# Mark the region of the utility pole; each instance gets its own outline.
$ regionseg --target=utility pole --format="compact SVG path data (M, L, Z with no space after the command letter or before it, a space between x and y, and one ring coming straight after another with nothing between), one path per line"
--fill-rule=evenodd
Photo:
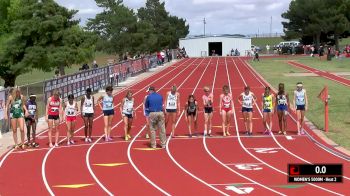
M206 18L203 19L204 29L204 38L206 35Z
M270 22L270 37L272 37L272 17L271 15Z

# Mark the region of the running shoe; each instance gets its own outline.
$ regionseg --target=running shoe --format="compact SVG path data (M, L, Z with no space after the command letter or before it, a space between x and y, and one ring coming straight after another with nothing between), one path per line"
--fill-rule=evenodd
M269 134L269 130L265 129L266 130L262 133L265 135L268 135Z
M301 129L301 133L300 131L301 135L305 135L305 133L304 129Z
M21 148L23 151L25 149L25 145L21 143L21 144L18 145L20 149Z
M226 134L228 136L232 135L230 133L230 132L227 131Z
M50 142L49 147L52 148L53 146L52 142L51 144Z
M130 134L127 134L127 136L130 140L132 138Z
M92 143L92 139L90 138L88 138L88 142L91 143Z
M205 129L204 131L204 136L208 135L207 134L207 131Z
M58 147L59 146L58 143L55 143L55 147Z
M127 140L128 142L129 138L126 134L125 139L126 142Z
M284 132L280 131L279 130L278 134L282 134Z
M224 131L223 136L224 137L226 137L226 133Z
M192 134L189 134L189 138L192 138Z
M70 146L71 144L69 140L67 142L67 146Z
M108 141L112 141L114 140L110 137L109 136Z
M244 132L246 133L244 134L249 136L250 134L250 132L246 131L248 132Z
M147 139L151 139L150 138L149 134L146 134L145 138Z
M209 130L208 135L209 137L213 136L211 134L211 130Z
M75 144L74 140L70 140L70 144L74 145Z
M284 130L283 135L287 135L286 130L285 132Z
M32 147L37 148L39 147L39 144L34 142L32 143Z
M85 143L88 143L89 142L88 138L85 138Z

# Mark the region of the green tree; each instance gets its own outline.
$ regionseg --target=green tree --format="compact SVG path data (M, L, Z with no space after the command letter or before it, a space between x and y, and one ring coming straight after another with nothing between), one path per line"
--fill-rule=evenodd
M165 6L165 2L161 2L158 0L147 0L145 6L146 7L141 7L138 11L138 16L139 20L145 23L149 23L150 27L153 29L153 34L156 39L153 45L150 46L152 50L159 50L163 48L168 47L174 48L178 46L178 42L179 38L182 38L188 35L189 31L189 27L190 26L186 25L186 20L185 20L176 16L172 16L166 11Z
M337 49L339 49L339 38L347 31L349 31L350 26L348 9L350 6L349 0L295 0L291 2L288 11L282 14L282 17L288 21L282 22L286 36L284 37L287 39L296 38L300 38L303 40L308 40L308 36L313 38L313 43L318 47L321 41L326 43L332 36L332 42L335 43Z
M20 75L33 69L37 69L45 71L50 71L56 68L60 68L61 74L64 75L64 67L74 64L84 62L88 59L92 59L93 55L95 38L90 32L83 31L78 25L79 21L72 19L78 11L68 9L59 5L53 0L11 0L11 5L18 7L16 8L9 6L7 10L9 23L7 39L3 39L2 48L0 51L0 77L5 80L4 86L14 86L16 78Z
M106 0L96 0L97 5L102 8L103 8L103 12L96 15L95 19L89 19L87 26L88 29L98 34L99 38L98 49L106 52L115 54L119 54L120 56L126 52L135 52L138 44L137 40L140 40L141 35L137 34L137 18L134 12L130 9L123 5L123 1L121 0L114 1Z

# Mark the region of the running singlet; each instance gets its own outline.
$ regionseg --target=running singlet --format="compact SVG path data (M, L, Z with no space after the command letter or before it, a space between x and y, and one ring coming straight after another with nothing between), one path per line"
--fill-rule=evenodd
M130 100L126 98L125 97L125 101L123 107L123 112L124 114L128 114L131 115L133 111L133 107L134 103L133 99L131 100Z
M65 112L66 116L72 116L70 117L75 116L76 116L77 112L76 109L75 105L76 107L76 103L75 100L71 106L69 102L67 102L67 107L66 105Z
M272 104L273 100L272 99L272 95L268 95L270 96L263 96L263 102L264 106L263 110L264 109L272 110L273 108L272 109Z
M53 116L57 116L59 115L60 99L55 100L55 99L52 95L51 100L49 104L48 113L48 114Z
M231 104L232 98L231 94L227 94L229 95L224 95L222 98L222 104L223 108L231 108Z
M286 95L282 94L283 95L277 95L277 104L280 105L287 105L287 99Z
M242 101L243 99L242 107L247 108L253 108L253 96L251 92L250 91L248 95L247 95L244 93L242 93Z
M13 102L11 106L10 112L12 117L15 118L19 118L24 116L23 114L22 103L22 99L20 98L18 99L17 97Z
M211 92L208 96L204 95L203 94L203 98L205 101L205 107L209 108L212 107L212 103L213 95Z
M295 91L295 95L296 97L295 96L296 105L305 105L305 90L303 89L300 91Z
M194 102L188 102L188 106L187 113L195 113L196 111L196 103Z
M37 105L36 102L32 102L31 100L28 100L26 104L26 106L28 110L29 116L33 118L36 116L37 109Z
M93 99L91 96L89 100L86 95L85 98L82 110L83 114L90 114L94 113L93 103Z
M113 97L107 96L109 95L105 95L103 98L103 110L105 111L109 110L113 110Z
M166 109L177 109L177 97L176 93L174 96L172 93L169 93L167 98L167 102Z

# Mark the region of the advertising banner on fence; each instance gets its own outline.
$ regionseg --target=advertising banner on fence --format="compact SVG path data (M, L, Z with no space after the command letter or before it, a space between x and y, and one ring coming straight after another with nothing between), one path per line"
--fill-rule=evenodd
M4 111L6 102L5 99L6 98L5 95L5 90L1 91L0 92L0 120L4 119Z

